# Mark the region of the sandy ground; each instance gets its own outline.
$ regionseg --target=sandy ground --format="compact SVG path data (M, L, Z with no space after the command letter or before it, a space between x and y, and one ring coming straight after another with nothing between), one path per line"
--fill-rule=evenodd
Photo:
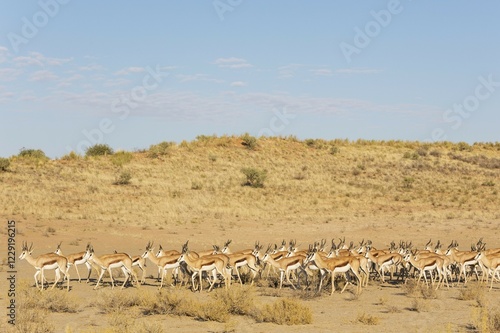
M498 221L489 221L471 226L462 221L446 220L440 225L429 225L416 221L392 220L351 220L342 225L331 223L312 224L298 223L290 224L286 221L248 221L226 226L208 221L194 225L174 226L160 230L136 227L125 228L98 224L91 221L36 221L17 216L2 218L6 226L8 219L15 219L17 228L16 243L19 257L22 241L34 242L34 256L53 251L60 241L65 254L83 251L87 242L91 242L97 254L111 253L114 249L134 255L142 254L149 239L165 248L179 250L184 241L189 240L193 250L210 249L213 244L221 244L228 239L233 239L231 248L235 250L252 247L256 240L262 244L280 243L282 239L296 239L301 248L305 248L315 240L345 237L347 242L352 240L356 243L364 239L371 239L376 247L384 248L391 241L410 240L421 249L429 239L440 240L447 246L453 238L461 244L460 249L467 249L482 236L488 247L500 247L497 227ZM309 325L293 326L283 326L267 323L257 323L250 317L234 316L229 323L204 322L187 317L165 316L152 316L149 318L162 321L166 332L221 332L225 331L246 332L330 332L334 331L361 332L457 332L469 332L473 316L478 310L474 301L458 300L460 287L439 290L437 299L425 300L429 311L419 312L410 310L414 299L405 295L400 284L387 282L370 281L370 285L356 298L349 290L342 295L338 293L331 296L326 292L319 297L299 300L311 308L313 315L313 323ZM75 331L97 331L108 326L107 315L101 314L95 307L85 307L76 313L50 314L50 320L55 324L57 332L64 332L66 327L70 327ZM284 296L293 296L298 293L287 287L278 294L269 288L257 287L258 301L267 302ZM26 280L33 284L34 268L25 261L16 260L17 281ZM94 291L93 286L72 280L70 292L84 300ZM492 292L485 292L488 304L493 307L500 307L500 284L496 283ZM363 313L378 317L379 325L369 326L356 321L357 317ZM141 287L145 290L156 290L157 282L148 277L147 284ZM2 290L6 290L6 266L2 266ZM156 266L148 262L148 276L156 273ZM0 299L3 305L7 300L6 293L2 292ZM3 230L1 243L6 244L7 236ZM5 246L1 257L5 261L7 256ZM49 226L55 229L53 233L44 232ZM125 290L115 289L116 293L129 292L130 288ZM83 267L79 270L85 275L87 270ZM76 272L72 269L72 279L76 277Z

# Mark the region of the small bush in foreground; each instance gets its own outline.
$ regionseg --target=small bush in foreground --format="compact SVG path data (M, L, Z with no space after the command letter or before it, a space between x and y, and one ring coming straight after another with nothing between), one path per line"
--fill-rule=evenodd
M229 313L236 315L249 315L253 313L256 307L254 303L255 299L255 293L253 287L243 286L244 287L232 288L227 290L223 289L219 289L214 292L213 297L215 300L223 302L227 307Z
M85 156L89 157L94 156L100 156L113 155L114 151L113 150L109 145L105 144L96 144L86 149Z
M494 309L489 309L486 307L482 307L478 309L474 309L473 313L472 320L471 328L476 332L483 333L487 333L500 332L500 312L498 308Z
M264 322L270 322L281 325L295 325L312 324L312 313L309 307L301 304L297 301L290 299L280 299L270 305L265 305L264 309L262 309L259 315L260 318L256 318L259 322L259 319Z

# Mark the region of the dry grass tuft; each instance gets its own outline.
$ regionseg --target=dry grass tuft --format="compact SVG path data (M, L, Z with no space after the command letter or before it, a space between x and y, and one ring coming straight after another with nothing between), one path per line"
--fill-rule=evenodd
M236 315L251 315L255 310L255 288L250 286L235 286L227 290L223 289L219 289L214 292L212 296L214 300L219 301L225 304L229 312L230 313Z
M372 315L367 314L363 312L363 313L358 314L358 315L355 320L355 322L359 322L365 325L378 325L380 321L380 318Z
M500 332L500 311L498 308L490 309L486 307L481 308L473 310L472 319L472 323L470 326L470 328L479 333L489 333Z
M426 299L415 298L412 302L410 309L411 311L415 311L420 313L423 312L427 312L430 310L430 306L429 301L425 300Z
M19 289L19 302L27 309L42 309L50 312L67 313L76 313L79 309L79 303L75 296L67 292L66 289L61 290L57 289L40 291L35 288L30 287L26 284L22 283Z
M478 307L483 307L486 305L486 301L485 290L484 286L479 283L474 283L470 282L465 288L460 289L458 297L461 300L469 301L473 300L477 302Z
M142 303L141 298L139 294L136 290L120 290L105 289L97 291L96 299L91 301L93 305L97 306L102 313L110 313L121 312L126 310L132 307L140 305Z
M312 324L312 313L309 307L306 306L293 299L284 298L277 301L270 305L265 305L263 309L253 317L259 322L269 322L281 325L297 325Z

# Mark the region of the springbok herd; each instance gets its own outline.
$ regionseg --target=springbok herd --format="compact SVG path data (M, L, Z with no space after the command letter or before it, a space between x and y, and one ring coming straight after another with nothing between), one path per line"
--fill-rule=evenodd
M267 279L279 277L279 288L282 288L284 280L294 289L300 288L301 281L305 281L307 288L313 288L310 278L317 276L318 292L322 289L324 279L331 275L331 295L335 290L336 275L340 274L346 281L342 291L350 284L356 285L357 292L367 286L370 279L380 279L383 283L388 278L396 282L404 283L411 278L417 279L417 285L423 279L422 283L437 289L442 286L465 284L472 275L482 282L490 280L490 291L495 281L500 281L500 248L488 249L482 239L472 245L470 251L459 250L457 241L452 241L446 249L442 250L443 243L439 242L434 246L430 240L424 248L419 250L410 243L401 241L397 246L393 241L388 249L376 249L370 241L361 241L356 247L352 241L348 246L343 238L337 244L332 240L330 249L327 249L327 240L323 240L310 244L307 250L298 250L296 240L283 241L281 245L268 245L264 253L263 246L256 242L253 248L232 252L229 247L231 240L226 241L222 249L215 244L211 250L197 252L189 250L188 243L183 244L181 251L173 250L164 250L161 245L155 254L153 244L148 242L144 253L136 257L125 253L115 253L97 256L91 244L87 245L85 251L63 256L60 243L54 252L40 255L36 258L32 257L33 246L23 242L20 259L25 259L37 270L34 276L37 289L40 281L42 291L46 282L44 270L55 270L55 281L52 288L56 286L63 272L68 292L70 281L70 267L74 266L80 283L81 281L78 265L86 265L88 270L87 283L93 267L99 272L94 289L98 287L106 271L109 273L112 288L114 284L112 268L122 268L125 278L121 288L125 286L129 279L139 287L146 279L145 262L148 258L158 269L159 288L163 288L165 275L170 271L175 284L182 284L190 277L193 291L198 290L202 291L204 280L208 282L210 291L216 285L229 288L233 278L243 285L240 269L245 269L252 285L256 277ZM142 271L142 278L140 282L132 266L138 266Z

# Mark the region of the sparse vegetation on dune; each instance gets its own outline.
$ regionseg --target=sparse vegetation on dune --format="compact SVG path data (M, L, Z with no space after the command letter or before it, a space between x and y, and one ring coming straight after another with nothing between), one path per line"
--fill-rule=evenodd
M500 143L489 143L470 145L465 149L463 144L444 142L431 144L415 142L395 141L300 140L283 137L258 139L258 149L247 149L254 141L251 136L234 137L200 136L197 140L178 144L166 142L151 146L149 150L135 153L121 152L113 155L110 147L92 147L101 158L83 158L70 154L59 160L51 160L42 164L33 164L30 159L11 157L8 173L1 173L3 214L28 214L40 219L91 219L96 221L132 223L151 215L154 206L154 216L161 216L164 223L180 222L185 223L201 216L206 220L271 219L279 218L297 222L314 215L316 221L342 219L355 213L355 217L382 217L388 214L432 221L450 217L454 219L479 220L498 218L498 188L493 180L499 178ZM115 183L129 183L128 173L134 177L134 186L109 186ZM264 178L266 186L256 191L240 184L262 187ZM116 172L116 166L127 164L127 171ZM23 193L23 200L13 193ZM408 154L417 158L405 158Z

